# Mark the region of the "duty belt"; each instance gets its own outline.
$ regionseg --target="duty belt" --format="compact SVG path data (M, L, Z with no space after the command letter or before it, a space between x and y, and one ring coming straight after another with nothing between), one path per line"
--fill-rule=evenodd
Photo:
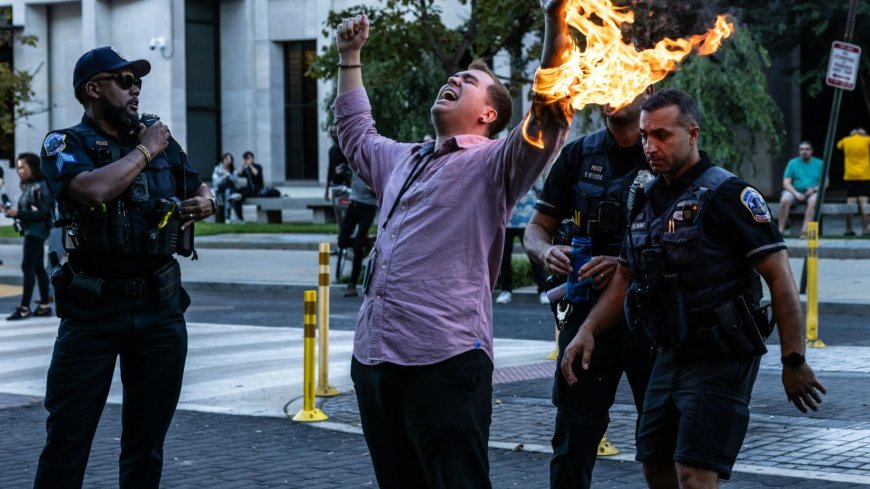
M81 293L85 293L97 298L110 297L134 299L156 297L162 300L172 295L180 282L180 268L177 261L173 260L148 276L124 280L104 279L82 273L74 273L70 286L71 290Z

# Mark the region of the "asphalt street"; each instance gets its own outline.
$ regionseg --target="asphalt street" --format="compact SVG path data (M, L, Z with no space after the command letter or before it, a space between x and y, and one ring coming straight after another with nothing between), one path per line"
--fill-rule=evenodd
M870 485L870 456L867 442L870 432L870 367L848 356L870 345L865 316L824 314L820 318L820 337L833 348L809 352L810 359L827 355L825 370L818 372L830 391L819 412L803 416L785 401L777 368L778 354L776 334L769 342L771 349L754 390L751 408L753 422L732 480L721 485L730 488L794 487L799 488L856 488ZM167 436L163 488L203 487L214 488L286 487L311 488L376 487L351 392L322 402L333 424L316 426L299 424L277 416L229 415L182 405ZM187 392L209 384L217 374L229 377L229 388L236 387L232 376L276 360L257 354L228 363L231 350L252 351L255 343L241 343L235 338L267 338L298 330L302 322L302 301L297 288L217 289L193 285L190 291L193 303L186 316L192 325L191 349L210 351L215 364L197 366L186 379ZM490 452L492 481L495 488L547 488L547 449L554 413L549 401L553 364L542 359L521 367L503 369L494 389L493 435ZM0 488L25 488L31 485L38 454L44 439L44 414L39 396L0 394ZM640 466L632 460L634 411L627 388L622 384L612 411L609 436L624 453L614 458L600 458L594 477L594 488L643 488ZM536 303L532 294L518 295L511 305L494 305L495 337L523 340L553 341L552 321L547 307ZM118 402L109 400L94 443L85 487L116 487L120 413ZM340 287L332 287L330 328L346 338L352 330L361 298L342 298ZM2 337L50 344L51 328L24 321ZM11 311L19 297L12 295L0 299L0 311ZM34 356L23 350L10 350L12 356ZM44 378L44 374L21 372L25 378ZM205 341L224 341L212 348Z

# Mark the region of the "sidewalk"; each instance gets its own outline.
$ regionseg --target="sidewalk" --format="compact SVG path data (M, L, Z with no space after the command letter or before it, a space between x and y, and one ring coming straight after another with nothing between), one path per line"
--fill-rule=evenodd
M311 288L316 288L318 268L318 244L325 242L335 248L336 235L326 234L225 234L200 237L195 240L200 260L180 259L185 286L192 289L269 291L277 290L295 293ZM870 314L870 240L858 239L847 240L823 239L820 243L818 302L820 312L839 314ZM5 262L0 267L0 283L21 284L19 265L21 258L21 241L0 238L0 258ZM806 249L806 241L787 237L792 269L796 281L800 280ZM515 289L514 301L538 301L533 287ZM522 258L521 251L517 246L514 256Z

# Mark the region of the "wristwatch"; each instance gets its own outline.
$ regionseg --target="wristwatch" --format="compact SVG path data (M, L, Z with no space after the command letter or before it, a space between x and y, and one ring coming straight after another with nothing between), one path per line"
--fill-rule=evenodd
M212 197L208 197L208 198L212 205L212 213L213 215L217 213L218 209L218 208L215 197L211 196Z
M782 356L781 361L784 366L795 369L800 367L804 364L806 360L804 355L800 353L796 352L792 352L784 356Z

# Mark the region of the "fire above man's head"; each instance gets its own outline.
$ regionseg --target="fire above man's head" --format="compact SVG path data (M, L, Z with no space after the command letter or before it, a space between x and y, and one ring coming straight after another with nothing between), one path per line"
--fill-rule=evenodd
M714 53L725 39L734 32L734 26L722 15L718 16L713 27L703 34L677 39L664 38L649 49L638 50L633 43L623 41L624 26L635 22L634 12L626 7L615 7L610 0L569 0L566 10L566 23L584 36L586 41L585 50L575 46L563 55L564 63L558 67L550 69L539 69L536 75L533 89L536 95L552 102L567 98L574 109L579 110L590 104L609 105L614 111L632 102L646 87L659 81L676 69L679 63L694 50L699 55L708 55ZM539 145L540 141L526 134L526 138L530 143Z

